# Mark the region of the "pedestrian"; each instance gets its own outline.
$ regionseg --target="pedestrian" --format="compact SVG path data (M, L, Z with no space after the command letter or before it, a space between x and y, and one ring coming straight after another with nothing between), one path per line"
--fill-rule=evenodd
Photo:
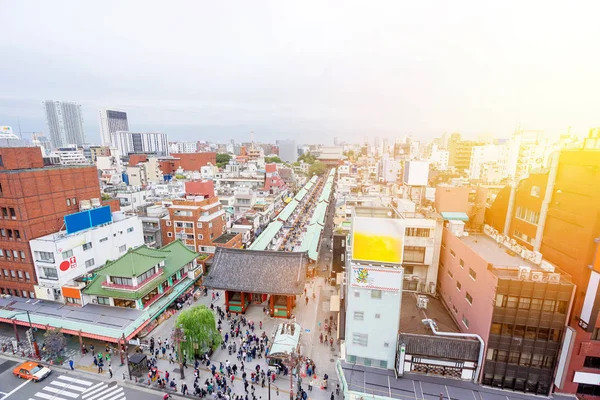
M335 396L334 397L334 392L332 391L331 393L330 400L334 400Z
M69 365L72 371L73 369L74 371L74 362L71 358L69 361Z
M90 350L93 357L94 355L94 345L92 344L90 344Z
M109 369L108 369L110 376L109 378L112 378L113 376L113 372L111 364L109 364Z

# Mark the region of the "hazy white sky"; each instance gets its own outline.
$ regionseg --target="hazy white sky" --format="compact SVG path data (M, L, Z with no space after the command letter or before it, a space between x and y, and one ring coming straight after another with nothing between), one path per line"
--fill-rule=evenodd
M84 106L86 132L91 141L99 141L97 109L106 105L128 110L131 130L164 130L174 139L225 141L229 139L248 140L252 129L257 140L267 141L286 137L330 144L334 136L360 141L366 136L401 136L408 134L426 139L456 130L468 135L489 132L501 137L509 136L518 122L527 129L543 129L550 133L565 132L570 125L578 133L600 124L600 1L345 1L53 1L0 0L1 29L0 34L0 125L16 125L19 116L23 131L47 131L41 102L46 99L76 101Z

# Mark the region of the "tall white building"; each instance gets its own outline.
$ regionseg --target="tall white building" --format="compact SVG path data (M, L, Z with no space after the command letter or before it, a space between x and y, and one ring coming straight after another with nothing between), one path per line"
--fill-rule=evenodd
M173 153L196 153L198 150L198 142L196 141L178 141L180 142L176 142L170 143L170 152Z
M276 143L279 148L279 158L286 162L296 162L298 158L298 154L296 141L292 140L277 140Z
M169 155L169 150L167 134L160 132L139 133L124 131L119 131L112 134L112 143L123 155L143 153L155 154L159 156L165 156Z
M346 319L345 346L346 362L388 369L394 368L397 346L397 335L399 330L404 270L402 264L405 228L404 221L399 219L389 219L354 217L352 223L352 234L347 248L349 252L346 258Z
M504 145L499 145L487 144L489 145L477 146L472 147L469 172L469 179L480 179L485 181L494 180L500 180L508 175L506 171L508 155L508 147Z
M46 116L46 120L50 136L50 141L55 148L62 147L70 144L83 145L85 141L85 136L83 126L83 120L81 110L81 106L75 103L48 100L44 102Z
M85 156L82 148L79 148L72 146L68 147L57 148L49 155L54 156L58 156L60 159L60 165L79 165L92 164Z
M103 146L111 146L112 134L119 131L129 131L127 116L127 112L111 109L99 109L101 142Z
M34 286L36 294L36 298L75 304L82 304L82 297L80 291L85 285L83 278L94 270L102 266L109 260L116 260L129 249L144 245L142 222L137 216L131 217L119 212L112 215L112 222L69 234L64 231L53 233L36 239L32 239L29 243L34 260L38 284Z
M449 150L440 149L437 144L433 144L429 160L432 165L436 165L439 169L443 170L448 169L449 155Z

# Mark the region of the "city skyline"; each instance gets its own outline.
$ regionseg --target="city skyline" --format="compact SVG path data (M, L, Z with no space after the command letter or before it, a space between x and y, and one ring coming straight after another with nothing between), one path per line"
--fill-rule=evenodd
M550 135L571 130L580 135L598 124L594 94L600 89L600 81L593 68L599 56L591 51L599 29L593 20L595 3L579 3L563 10L539 3L488 6L473 2L457 7L434 3L402 5L391 2L361 7L360 3L345 3L343 10L331 4L283 4L237 5L233 13L226 5L182 3L165 10L126 4L110 23L124 27L118 30L104 29L105 21L95 22L69 15L101 15L106 5L66 2L69 13L42 3L33 9L25 4L3 2L0 7L7 17L6 30L13 32L10 43L0 43L7 61L0 68L3 93L0 97L0 122L26 132L46 131L40 101L49 98L83 104L84 128L89 141L100 143L98 109L109 107L126 110L137 131L166 131L173 140L246 140L254 130L257 140L271 142L282 136L310 142L331 143L335 136L347 142L359 142L364 135L390 137L409 135L427 140L446 132L458 131L468 137L484 132L507 138L518 124L526 129L541 129ZM134 17L150 22L160 22L161 31L124 23ZM38 29L27 29L33 23Z

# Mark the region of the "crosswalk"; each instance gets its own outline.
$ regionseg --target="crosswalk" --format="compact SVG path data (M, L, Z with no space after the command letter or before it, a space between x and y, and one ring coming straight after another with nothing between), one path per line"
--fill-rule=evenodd
M44 387L31 398L28 400L71 400L75 399L84 400L126 400L125 394L122 387L115 385L110 385L104 382L95 383L90 381L79 379L64 375L60 375L55 379Z

